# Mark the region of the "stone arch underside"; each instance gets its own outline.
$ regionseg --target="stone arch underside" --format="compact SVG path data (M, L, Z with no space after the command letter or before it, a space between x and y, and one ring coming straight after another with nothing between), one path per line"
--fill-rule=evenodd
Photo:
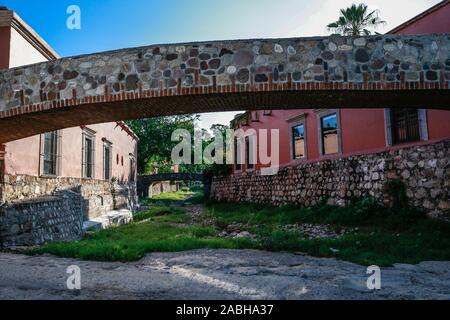
M73 57L12 69L0 71L0 143L6 142L57 129L104 122L187 113L265 109L402 107L445 108L450 107L450 35L408 36L387 35L362 37L342 37L338 36L307 38L222 41L148 46Z

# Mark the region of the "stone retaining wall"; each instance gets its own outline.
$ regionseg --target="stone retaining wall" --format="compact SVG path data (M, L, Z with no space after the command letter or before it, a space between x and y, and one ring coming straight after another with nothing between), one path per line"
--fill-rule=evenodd
M238 175L213 177L210 199L220 201L262 203L277 205L294 204L305 206L312 206L325 197L329 198L330 203L342 205L352 198L370 196L374 197L386 205L390 204L391 200L386 190L386 181L394 179L404 181L411 205L424 209L432 216L450 215L450 139L436 143L388 151L375 154L355 156L350 157L303 164L292 167L282 168L277 175L269 176L261 176L259 172L243 173Z
M48 178L20 175L16 176L6 175L3 183L0 187L2 198L0 202L0 244L5 247L41 244L46 242L77 239L81 237L83 221L96 218L116 209L126 209L133 210L137 204L137 193L135 184L123 185L114 184L106 181L59 177Z
M83 198L85 202L84 207L85 218L95 218L117 208L122 209L126 208L131 210L136 204L136 188L133 184L127 185L123 185L113 184L107 181L100 180L60 177L42 177L22 175L5 175L3 187L0 188L3 189L1 202L7 202L7 203L44 197L48 196L52 196L59 190L65 190L69 189L80 194Z
M52 241L75 240L80 238L82 234L82 226L84 218L83 211L83 198L78 194L70 192L61 192L54 196L49 196L28 200L22 200L7 206L0 207L0 247L3 248L41 244Z

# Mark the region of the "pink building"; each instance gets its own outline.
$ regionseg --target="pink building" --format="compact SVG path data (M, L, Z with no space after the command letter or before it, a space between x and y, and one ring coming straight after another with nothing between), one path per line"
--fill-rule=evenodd
M256 157L258 153L257 149L261 140L259 129L278 129L280 137L279 160L281 166L291 166L308 162L339 158L353 155L374 153L421 144L427 144L450 138L450 111L442 110L397 108L387 109L364 109L364 105L359 109L321 109L319 104L317 109L259 111L251 111L236 117L232 124L233 129L244 129L245 135L234 142L236 146L240 145L242 151L239 159L235 157L234 173L249 172L265 167ZM411 34L450 33L450 1L446 0L440 3L396 28L388 33ZM401 69L407 77L409 65L404 64L391 67ZM271 154L270 138L267 136L269 147L268 154ZM431 60L428 68L433 69L433 64ZM450 61L446 70L450 71Z
M122 122L114 122L60 130L15 141L3 145L0 150L3 154L2 174L8 176L32 176L46 178L64 177L110 181L117 181L121 183L135 182L136 176L137 136ZM3 7L0 11L0 69L11 68L60 58L58 54L15 13ZM22 197L27 198L26 193Z
M113 122L65 129L34 136L0 145L0 247L31 245L54 241L79 239L86 229L104 227L111 224L128 223L131 218L131 212L137 203L136 182L137 136L124 122ZM0 69L10 68L58 59L58 54L18 16L12 11L0 6Z

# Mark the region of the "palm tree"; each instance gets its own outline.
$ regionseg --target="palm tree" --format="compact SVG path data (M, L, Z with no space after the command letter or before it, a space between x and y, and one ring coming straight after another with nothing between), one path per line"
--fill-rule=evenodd
M353 4L352 6L345 9L340 9L340 15L339 19L335 22L331 23L327 26L328 30L336 34L357 36L358 35L371 35L372 33L370 29L377 29L381 25L387 24L386 22L380 19L378 10L375 10L369 13L368 10L368 6L364 4L358 4L360 5Z

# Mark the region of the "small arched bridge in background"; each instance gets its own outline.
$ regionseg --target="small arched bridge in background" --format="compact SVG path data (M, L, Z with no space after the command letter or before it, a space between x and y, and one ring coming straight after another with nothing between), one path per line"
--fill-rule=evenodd
M407 107L434 108L448 108L450 104L450 35L403 36L399 35L379 35L362 37L342 37L338 36L306 38L222 41L148 46L72 57L18 68L0 71L0 144L49 131L82 125L158 116L192 113L265 109Z
M137 181L137 190L140 197L150 197L149 187L150 189L154 183L162 182L166 182L193 181L202 182L204 186L205 194L207 197L210 191L211 181L210 175L206 174L179 173L178 173L164 173L166 174L143 175L139 175Z

